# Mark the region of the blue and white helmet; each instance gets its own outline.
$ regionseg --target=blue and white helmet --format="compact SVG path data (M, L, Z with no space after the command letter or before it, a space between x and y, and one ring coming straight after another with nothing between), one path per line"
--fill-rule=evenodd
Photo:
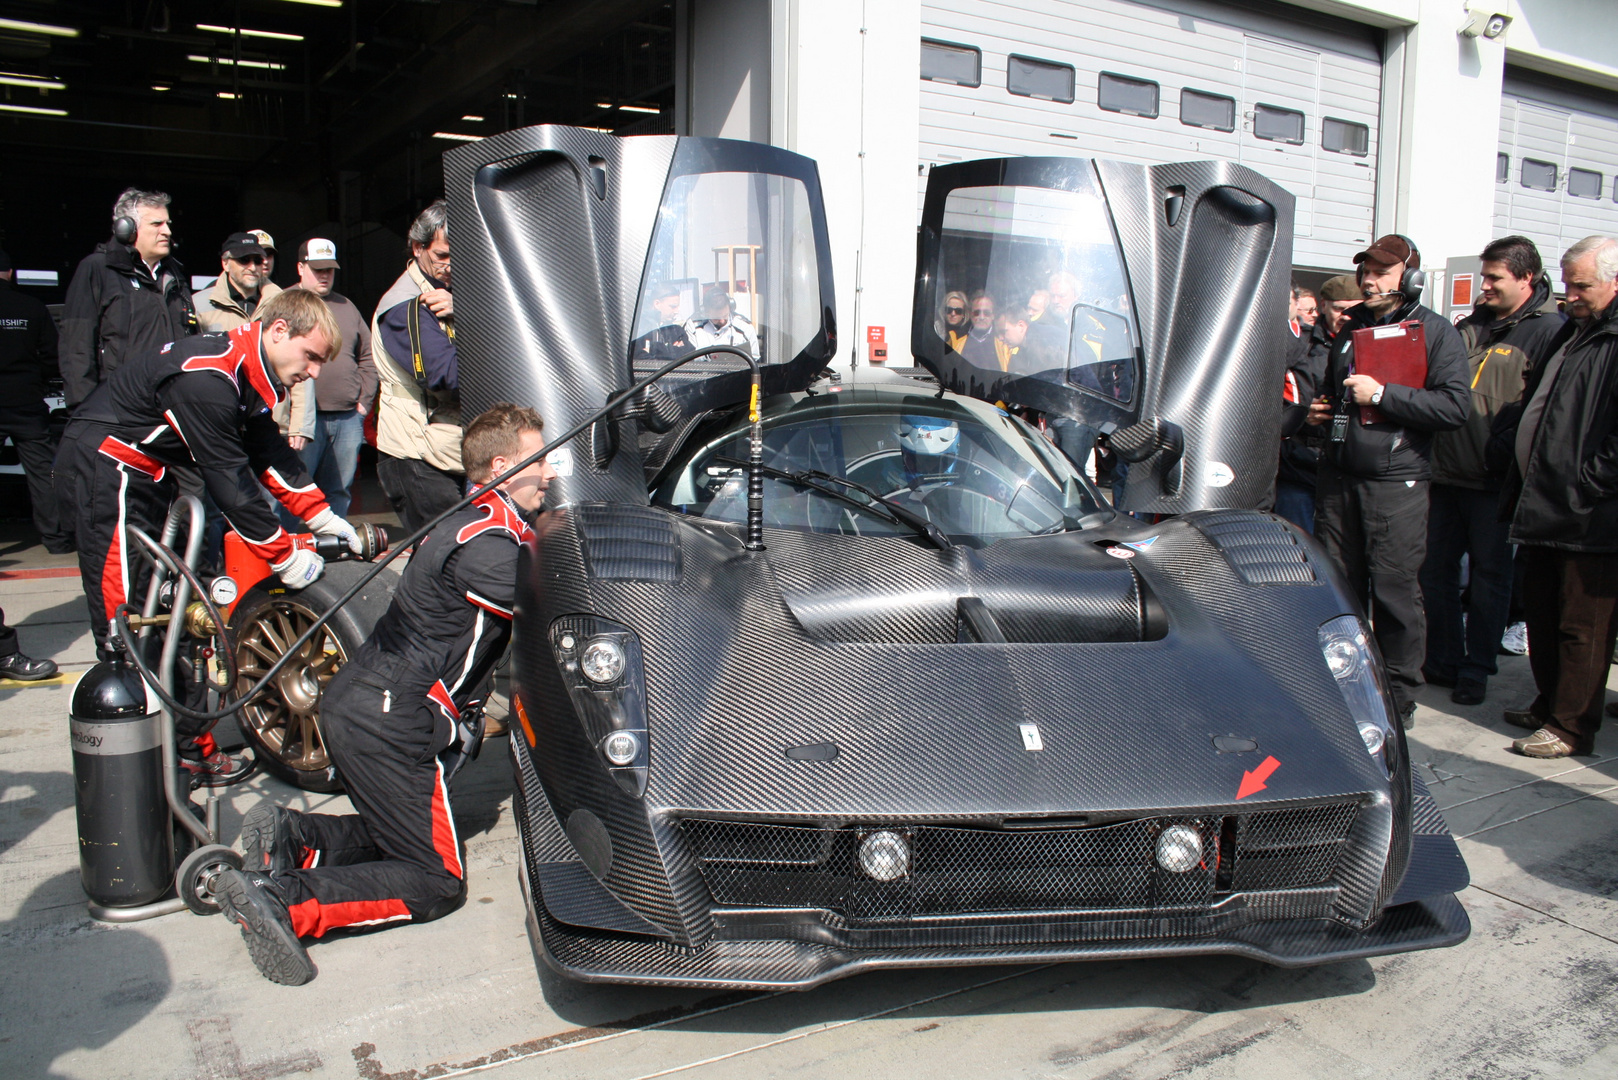
M904 449L916 455L935 456L954 454L959 444L960 436L959 425L951 420L935 416L905 415L901 417L898 431L900 442Z

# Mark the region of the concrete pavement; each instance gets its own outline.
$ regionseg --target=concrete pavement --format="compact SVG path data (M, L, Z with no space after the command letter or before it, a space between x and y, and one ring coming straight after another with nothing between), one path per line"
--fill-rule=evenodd
M289 1076L410 1080L478 1074L510 1080L533 1077L1020 1077L1611 1077L1618 1074L1618 730L1604 737L1601 756L1543 763L1509 755L1499 708L1532 695L1526 660L1505 658L1486 705L1461 709L1436 687L1426 690L1411 746L1469 861L1475 885L1462 895L1474 922L1473 938L1458 948L1294 971L1228 958L876 973L801 994L729 994L569 984L536 965L524 929L505 743L496 741L458 782L452 799L471 874L468 906L441 922L315 944L319 978L304 988L277 987L257 975L232 924L185 914L117 928L89 920L78 884L71 764L65 722L72 681L0 689L0 1077L266 1079ZM29 650L82 670L92 657L76 578L0 578L0 600ZM234 840L243 813L263 797L341 812L343 798L305 795L258 776L225 799L224 834ZM0 572L63 562L0 544Z

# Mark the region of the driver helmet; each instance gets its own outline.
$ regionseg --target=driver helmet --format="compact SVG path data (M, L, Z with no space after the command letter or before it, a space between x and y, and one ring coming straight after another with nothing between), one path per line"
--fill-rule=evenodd
M943 417L919 415L902 415L898 430L906 471L911 477L951 472L960 441L960 429L958 423Z

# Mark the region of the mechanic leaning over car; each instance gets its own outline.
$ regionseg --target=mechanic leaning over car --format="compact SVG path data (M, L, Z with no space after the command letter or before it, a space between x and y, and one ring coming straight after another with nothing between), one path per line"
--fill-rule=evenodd
M98 652L107 659L111 616L126 599L137 606L143 601L151 565L123 530L126 523L158 538L176 492L175 467L197 467L215 504L251 550L266 560L287 588L302 589L321 576L324 561L312 551L295 548L263 497L261 483L318 535L343 537L357 553L362 545L352 525L332 512L269 413L295 383L314 376L339 347L341 334L324 302L310 291L290 290L265 303L257 320L225 334L190 337L130 358L75 411L64 436L55 472L61 506L76 507L79 562ZM185 720L177 722L182 762L198 785L222 785L243 778L249 770L218 748L204 726Z
M1307 421L1325 442L1317 476L1315 537L1344 570L1352 592L1366 604L1385 663L1394 702L1404 727L1411 726L1425 657L1426 623L1419 579L1427 542L1432 433L1458 428L1470 414L1470 375L1466 347L1452 324L1420 302L1420 251L1404 236L1387 234L1354 257L1364 302L1351 310L1331 346L1321 395L1312 401ZM1426 345L1426 377L1422 387L1385 384L1355 369L1353 332L1365 327L1394 326L1411 319L1422 323ZM1366 424L1360 406L1376 406L1383 419Z
M389 608L359 651L335 676L321 700L321 725L325 742L357 814L341 816L302 813L266 803L249 812L243 824L244 870L223 873L218 887L223 909L240 927L254 962L267 979L292 986L310 981L316 971L300 938L320 938L332 930L438 919L459 907L466 897L465 870L449 802L448 781L478 747L483 729L481 702L472 699L509 641L520 543L533 535L526 518L538 510L554 472L542 458L437 526L407 564ZM470 422L461 454L473 482L483 483L543 449L542 420L532 409L500 402Z

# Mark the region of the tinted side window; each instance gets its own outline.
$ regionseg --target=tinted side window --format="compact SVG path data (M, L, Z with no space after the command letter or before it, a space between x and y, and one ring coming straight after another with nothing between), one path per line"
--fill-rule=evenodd
M1011 94L1064 103L1072 103L1075 99L1075 70L1072 66L1013 54L1008 57L1007 88Z
M1182 124L1226 132L1235 131L1235 100L1231 97L1213 94L1188 88L1183 88L1180 101L1180 117Z
M1600 199L1603 182L1603 175L1597 172L1580 168L1570 168L1568 176L1568 195L1583 198Z
M1547 191L1556 191L1558 184L1558 167L1553 163L1531 159L1523 159L1521 165L1521 184L1526 188Z
M1369 145L1369 129L1367 125L1327 117L1322 122L1322 148L1330 152L1343 153L1355 156L1367 156Z
M981 50L973 47L922 38L921 49L921 79L969 87L981 86Z
M1159 114L1159 84L1155 82L1101 71L1098 78L1098 105L1103 110L1156 119Z
M1257 104L1254 108L1253 133L1256 138L1298 145L1304 144L1305 118L1302 112L1264 104Z
M1503 153L1497 153L1496 183L1506 183L1509 179L1509 175L1510 155Z

